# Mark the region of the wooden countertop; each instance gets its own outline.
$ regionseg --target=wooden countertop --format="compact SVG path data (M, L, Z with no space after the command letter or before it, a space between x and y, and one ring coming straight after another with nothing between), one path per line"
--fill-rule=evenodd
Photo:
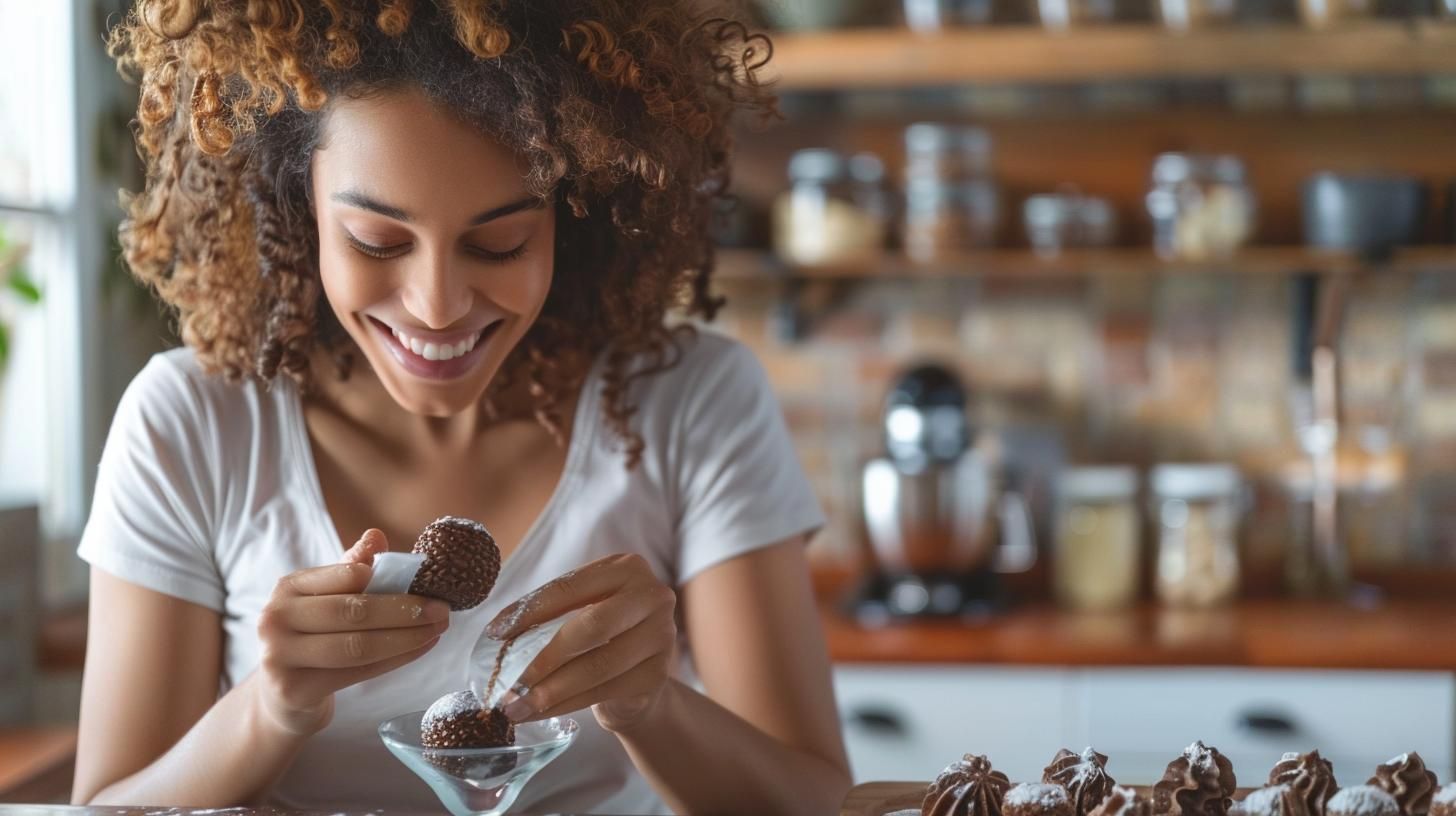
M915 622L863 627L826 603L823 616L830 654L837 663L963 663L1016 665L1111 666L1229 666L1273 668L1456 670L1456 592L1450 600L1386 601L1362 608L1334 602L1276 600L1246 601L1214 610L1177 610L1151 605L1106 614L1072 613L1044 603L1021 606L984 622Z

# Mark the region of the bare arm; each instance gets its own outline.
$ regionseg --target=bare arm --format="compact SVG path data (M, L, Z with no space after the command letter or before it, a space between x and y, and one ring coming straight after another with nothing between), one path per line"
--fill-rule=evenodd
M830 665L800 541L790 541L727 561L695 577L682 591L683 620L707 696L675 681L645 718L616 732L636 763L676 812L699 814L723 813L836 814L851 783L830 677Z
M425 654L443 632L448 613L439 602L425 603L418 618L395 596L359 596L371 573L367 563L385 542L366 536L339 565L302 571L283 578L259 625L264 649L263 667L217 700L222 657L222 626L217 612L137 586L93 568L89 631L73 803L95 805L225 807L256 802L286 769L306 740L332 718L333 691L394 669Z

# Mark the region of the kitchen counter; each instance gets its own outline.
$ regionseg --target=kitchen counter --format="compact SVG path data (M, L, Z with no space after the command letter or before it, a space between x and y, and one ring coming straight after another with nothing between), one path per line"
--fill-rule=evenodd
M1212 610L1177 610L1151 604L1113 613L1072 613L1045 602L1020 606L980 623L919 621L874 627L862 626L826 602L821 606L830 655L837 663L929 663L1062 666L1225 666L1263 668L1456 670L1456 638L1441 636L1456 630L1456 597L1450 600L1427 599L1380 602L1365 608L1323 601L1251 600Z

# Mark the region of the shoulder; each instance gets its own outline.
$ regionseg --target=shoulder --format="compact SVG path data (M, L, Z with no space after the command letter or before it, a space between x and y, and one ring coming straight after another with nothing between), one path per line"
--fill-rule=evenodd
M183 347L154 354L128 387L117 410L117 421L140 422L153 429L171 429L191 436L205 430L226 432L233 429L246 432L277 411L281 399L293 385L282 378L271 388L255 380L231 382L206 370L191 348Z
M712 329L696 326L690 331L679 331L665 361L667 367L644 379L643 396L676 404L691 401L691 397L707 389L730 387L758 389L761 384L766 387L766 378L761 365L751 350L740 341Z

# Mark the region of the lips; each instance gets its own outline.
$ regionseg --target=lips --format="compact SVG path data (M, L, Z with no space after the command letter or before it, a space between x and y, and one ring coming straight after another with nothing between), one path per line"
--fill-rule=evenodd
M429 340L415 336L391 326L371 316L369 322L397 363L409 373L422 378L434 380L446 380L458 378L468 372L484 355L484 351L503 323L497 320L478 332Z

